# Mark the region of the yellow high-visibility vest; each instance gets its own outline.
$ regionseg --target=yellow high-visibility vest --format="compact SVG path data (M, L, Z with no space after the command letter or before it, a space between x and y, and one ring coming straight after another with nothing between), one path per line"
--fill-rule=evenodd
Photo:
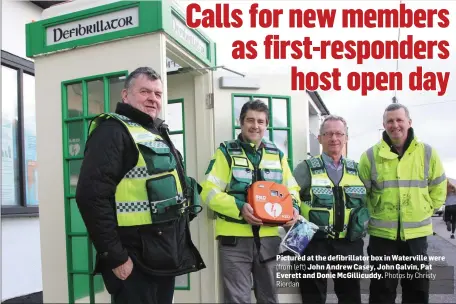
M344 172L339 183L335 185L329 177L326 170L322 155L306 160L311 174L310 200L306 201L302 200L301 207L301 214L308 220L319 226L321 231L324 231L329 238L346 238L348 231L350 239L355 240L364 236L367 230L367 226L369 218L367 207L367 196L366 189L358 174L357 165L354 161L347 159L342 160Z
M168 145L161 136L152 133L125 116L113 113L107 113L97 116L91 123L89 129L90 135L103 120L115 119L121 122L129 132L138 150L138 160L135 166L125 175L117 186L115 194L115 203L118 226L136 226L161 222L177 216L184 211L187 204L184 199L183 191L177 170L177 162Z
M230 158L230 167L225 155L219 147L216 152L212 160L207 173L207 178L201 185L203 189L201 193L202 200L217 214L215 231L216 235L228 236L253 237L252 226L244 221L240 213L239 203L246 203L247 188L251 185L254 179L272 181L286 185L299 207L299 187L291 173L285 156L280 159L280 150L271 142L263 141L264 146L262 153L262 158L258 167L260 176L254 177L255 167L250 161L237 139L220 144L227 150ZM259 233L260 237L279 235L278 227L261 226Z

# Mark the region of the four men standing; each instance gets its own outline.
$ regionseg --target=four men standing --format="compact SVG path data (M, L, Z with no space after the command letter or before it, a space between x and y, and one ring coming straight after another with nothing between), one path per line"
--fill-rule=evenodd
M432 234L431 214L445 202L447 180L437 152L428 145L418 141L414 134L407 107L394 103L385 110L383 121L385 130L382 140L363 154L359 164L342 156L348 137L347 122L340 116L327 116L322 124L318 138L324 153L299 163L292 175L286 156L275 144L263 139L270 117L268 106L258 100L246 102L240 112L241 132L238 138L221 143L209 164L201 189L194 179L185 175L180 154L169 139L166 126L158 117L161 107L162 82L160 76L150 68L139 68L128 76L116 113L100 114L91 124L76 195L76 200L90 236L98 252L95 272L101 273L115 303L172 303L175 276L205 268L204 262L191 240L189 221L193 218L192 211L200 193L203 201L216 215L216 236L218 240L225 303L250 303L252 284L257 302L278 303L276 284L276 257L280 252L279 227L265 224L255 216L252 207L247 201L247 190L255 181L271 181L285 185L293 197L294 215L283 227L288 230L301 215L320 227L303 254L308 257L324 256L363 257L363 240L368 226L369 240L368 255L384 257L395 255L427 255L427 236ZM403 303L428 303L430 281L426 278L402 279ZM380 280L371 279L369 303L395 303L397 280L383 276ZM334 287L340 303L361 303L360 278L334 278ZM327 279L303 279L299 280L303 303L326 303ZM316 273L308 269L311 263L323 265L323 273L336 264L346 264L352 273L354 264L362 264L363 260L346 259L332 262L307 259L303 264L304 274ZM378 262L371 261L371 265L379 266Z

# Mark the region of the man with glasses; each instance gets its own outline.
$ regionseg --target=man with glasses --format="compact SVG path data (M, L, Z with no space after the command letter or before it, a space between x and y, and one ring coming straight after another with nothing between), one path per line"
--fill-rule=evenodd
M350 275L358 272L362 265L363 247L364 243L362 239L366 232L366 227L369 217L366 205L366 189L358 175L357 164L342 155L348 138L346 121L342 117L331 115L326 117L321 125L318 139L322 147L323 153L302 162L296 167L293 174L300 187L301 213L306 219L320 227L305 250L304 255L307 261L302 261L294 268L302 271L299 285L303 303L326 303L327 285L327 278L333 278L335 292L340 303L347 303L354 304L361 303L360 279Z
M435 209L441 208L445 200L447 189L447 182L442 164L436 151L429 145L418 141L411 126L412 121L408 109L403 105L395 103L388 106L383 115L383 125L385 129L382 140L364 153L361 157L359 166L360 176L364 182L368 191L368 206L372 216L369 223L368 232L370 236L368 250L369 256L377 256L382 257L383 261L370 261L373 266L390 263L388 271L380 272L382 279L376 280L371 280L369 303L395 303L397 286L399 277L401 278L402 296L402 303L429 303L429 279L427 275L427 262L423 260L427 254L427 236L433 234L432 222L431 218ZM398 267L401 263L393 260L393 256L406 256L410 262ZM403 269L414 267L407 274ZM410 257L420 257L414 262Z

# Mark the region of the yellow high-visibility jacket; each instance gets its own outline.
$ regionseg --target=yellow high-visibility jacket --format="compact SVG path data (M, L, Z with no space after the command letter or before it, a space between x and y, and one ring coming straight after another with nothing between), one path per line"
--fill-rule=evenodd
M367 230L370 235L387 239L396 240L399 228L401 241L430 235L433 233L431 217L436 209L443 205L446 197L447 188L447 182L443 166L437 153L432 147L414 138L400 160L397 154L392 152L388 144L383 140L362 154L359 165L359 173L367 189L368 195L368 206L371 216Z

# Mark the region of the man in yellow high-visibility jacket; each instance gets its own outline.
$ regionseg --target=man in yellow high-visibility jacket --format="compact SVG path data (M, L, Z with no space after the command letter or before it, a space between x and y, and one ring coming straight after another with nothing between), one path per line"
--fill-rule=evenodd
M258 100L246 102L241 110L240 117L241 133L237 139L222 143L215 153L206 173L206 179L201 185L203 189L201 193L202 200L217 214L216 225L216 236L219 242L219 250L224 291L224 303L251 303L251 274L253 276L255 296L258 303L278 303L275 271L276 263L276 256L279 252L281 240L277 226L265 226L260 219L254 216L252 207L247 201L246 195L247 189L253 182L260 180L272 181L286 185L293 197L294 217L284 226L291 227L299 217L299 188L291 172L285 155L276 145L263 139L268 124L269 112L267 105Z
M398 276L388 274L401 272L402 299L403 303L429 303L429 279L424 275L427 269L427 261L421 261L427 258L427 236L433 233L431 217L435 209L439 208L445 202L447 182L442 164L436 151L431 146L418 141L411 126L412 121L408 110L405 106L396 103L387 107L383 116L383 125L385 129L382 140L364 153L361 157L359 168L360 175L368 191L368 206L371 216L368 229L370 235L368 251L369 256L378 256L382 259L370 262L375 266L382 264L391 264L394 270L380 272L382 279L372 279L370 285L370 296L369 303L395 303ZM408 266L415 264L418 268L410 270L406 274L403 270L411 267L399 267L393 256L425 256L412 262L406 262Z

